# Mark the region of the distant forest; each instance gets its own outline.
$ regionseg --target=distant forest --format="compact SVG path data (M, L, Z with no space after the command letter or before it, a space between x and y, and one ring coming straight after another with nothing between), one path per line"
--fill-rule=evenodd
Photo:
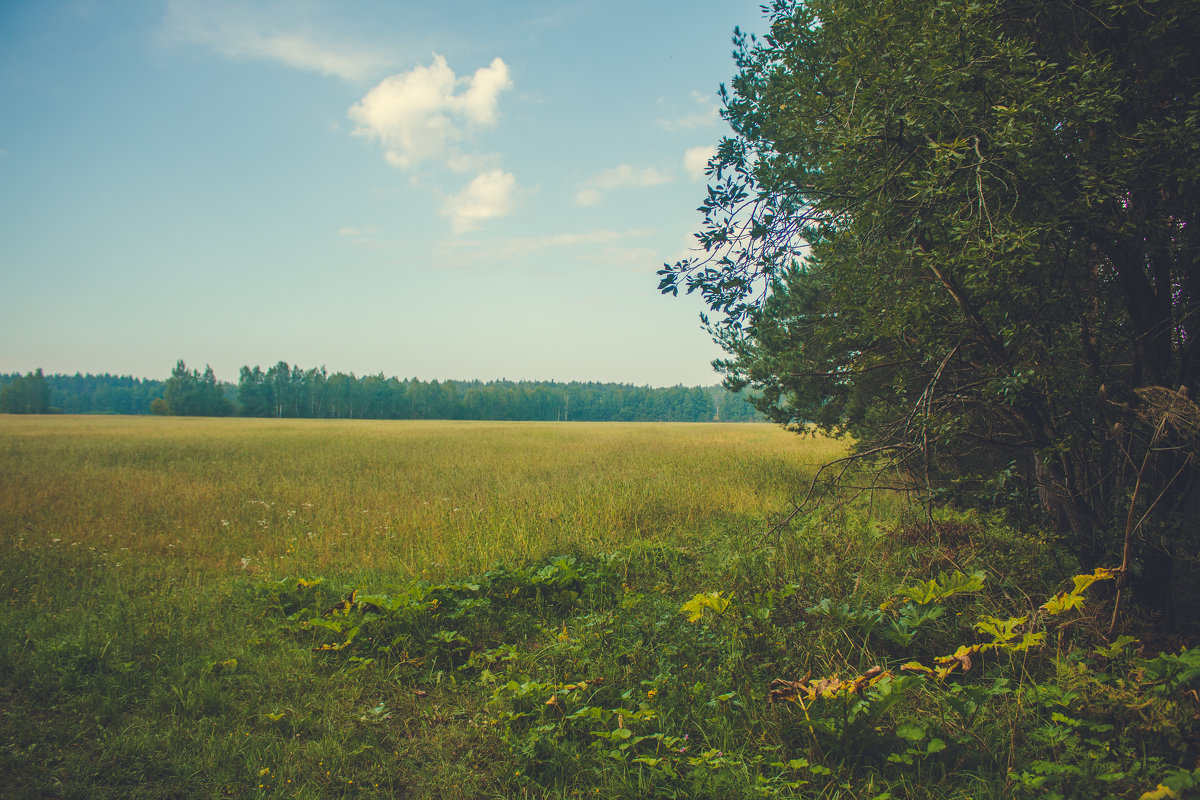
M0 413L149 414L299 418L500 420L750 422L764 420L744 393L736 393L719 386L659 388L618 383L531 381L425 381L373 375L328 374L324 367L304 369L281 361L264 372L260 367L242 367L238 384L217 381L211 369L193 370L180 360L166 381L110 375L86 375L0 374Z

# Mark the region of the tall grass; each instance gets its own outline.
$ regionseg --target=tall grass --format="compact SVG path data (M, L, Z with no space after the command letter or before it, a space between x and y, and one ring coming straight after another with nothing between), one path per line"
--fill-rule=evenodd
M479 573L495 562L513 563L561 552L604 551L642 540L698 546L717 531L755 537L771 511L784 508L817 463L839 449L835 442L804 441L765 425L365 422L0 416L0 787L11 797L203 797L478 796L493 784L489 766L508 757L483 721L481 701L443 686L424 698L380 671L322 671L305 643L283 637L255 588L274 576L322 575L343 586Z
M763 535L805 490L816 466L843 453L841 444L760 425L357 422L0 416L0 794L7 798L342 797L828 797L920 798L1181 796L1199 786L1199 649L1143 658L1131 636L1109 643L1098 637L1104 602L1056 592L1073 572L1036 531L1018 532L968 511L938 510L933 525L895 496L847 496Z
M313 571L382 570L402 577L477 571L497 561L583 548L612 548L640 538L681 543L726 525L759 526L770 512L784 507L818 464L840 450L828 440L805 441L767 425L216 420L113 417L0 417L0 539L4 547L75 548L178 562L199 570L274 574Z

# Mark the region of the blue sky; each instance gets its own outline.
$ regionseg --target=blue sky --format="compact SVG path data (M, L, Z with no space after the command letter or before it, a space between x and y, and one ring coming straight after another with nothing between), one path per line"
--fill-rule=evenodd
M663 297L656 292L655 269L686 254L699 219L705 155L728 129L717 114L716 87L732 75L732 28L762 30L758 1L604 2L236 2L232 0L140 0L62 2L6 0L0 11L0 371L103 372L165 378L178 358L234 381L241 365L288 363L417 378L599 380L659 385L714 383L710 361L721 354L698 324L699 300Z

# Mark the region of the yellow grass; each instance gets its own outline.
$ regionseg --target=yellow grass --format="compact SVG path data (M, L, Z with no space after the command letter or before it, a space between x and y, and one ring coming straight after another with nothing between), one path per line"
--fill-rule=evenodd
M683 544L721 525L760 529L767 514L785 507L818 465L843 452L839 442L801 438L768 425L568 423L429 422L0 416L0 543L5 547L92 548L115 559L171 561L205 570L267 574L382 569L401 575L439 576L483 569L495 562L583 548L612 549L631 541L649 539Z

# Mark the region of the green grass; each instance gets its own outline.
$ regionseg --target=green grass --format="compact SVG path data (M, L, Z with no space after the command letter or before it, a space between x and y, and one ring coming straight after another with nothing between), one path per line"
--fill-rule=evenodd
M693 542L725 528L753 531L801 485L812 463L839 446L807 443L762 425L691 425L420 423L167 419L115 417L0 417L0 588L6 603L0 658L3 668L3 780L15 796L237 796L289 789L289 796L331 796L381 787L423 787L428 796L469 796L488 780L463 757L468 751L486 765L499 745L494 735L476 736L470 702L442 699L436 686L423 699L377 674L346 676L317 669L308 648L283 637L253 588L265 579L286 575L329 575L340 580L434 578L482 571L495 562L539 558L553 553L613 549L638 541ZM368 725L359 719L382 701L403 727ZM236 658L235 669L212 667Z
M643 538L679 542L731 524L755 526L803 486L814 465L841 451L841 444L795 438L767 425L289 421L91 417L0 418L0 530L9 546L81 548L180 562L197 569L278 574L308 571L375 569L399 576L446 575L483 569L495 561L581 548L613 548Z
M1139 795L1162 784L1184 797L1195 782L1200 651L1139 655L1136 642L1103 649L1103 594L1060 617L1037 609L1072 572L1037 531L1022 533L971 513L942 510L932 531L898 495L846 496L764 538L764 532L805 488L815 466L843 452L839 442L801 438L761 425L408 423L0 416L0 598L0 786L13 798L330 797L807 797L950 798ZM938 678L903 669L990 641L974 623L1019 616L1038 646L1018 649L1018 639L971 653L972 670ZM887 672L869 686L809 695L821 679L856 679L875 666Z

